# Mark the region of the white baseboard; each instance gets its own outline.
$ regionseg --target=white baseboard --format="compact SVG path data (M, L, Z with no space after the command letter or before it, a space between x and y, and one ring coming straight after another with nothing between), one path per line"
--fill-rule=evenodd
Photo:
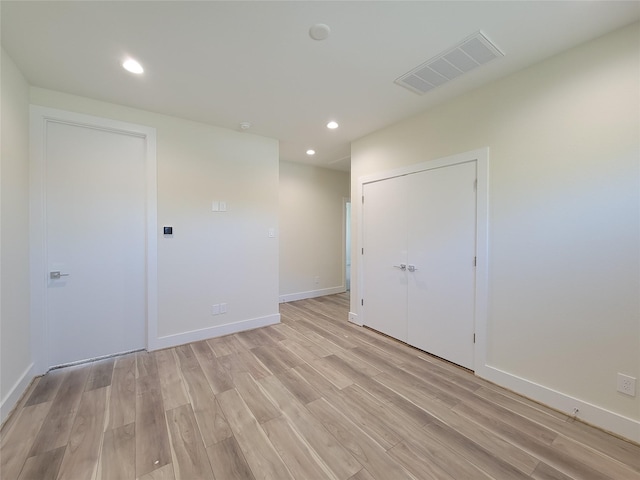
M294 301L323 296L336 294L340 293L344 293L346 290L344 286L337 286L339 287L334 287L322 289L303 292L293 293L280 295L279 300L280 303L284 303Z
M358 317L357 313L349 312L348 317L348 321L355 324L359 326L363 326L363 324L358 318Z
M0 404L0 425L8 418L9 414L16 405L29 386L35 375L35 364L31 363L23 373L7 394L2 400Z
M574 409L578 408L577 418L585 422L633 441L640 444L640 421L629 418L595 405L522 378L491 366L484 365L474 372L480 377L567 414L573 416Z
M167 348L207 339L244 331L275 324L280 323L280 313L266 316L220 325L212 327L159 337L149 347L149 351Z

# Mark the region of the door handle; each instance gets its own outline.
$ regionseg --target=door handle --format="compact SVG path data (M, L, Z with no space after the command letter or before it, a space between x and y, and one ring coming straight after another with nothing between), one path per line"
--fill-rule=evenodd
M410 272L414 272L418 270L419 269L414 266L416 265L411 265L410 263L407 267L407 270Z
M407 265L403 263L399 265L393 265L394 268L397 268L403 271L405 271L407 269Z
M60 278L65 276L69 276L71 274L66 273L62 273L59 271L51 271L50 274L50 279L60 279Z

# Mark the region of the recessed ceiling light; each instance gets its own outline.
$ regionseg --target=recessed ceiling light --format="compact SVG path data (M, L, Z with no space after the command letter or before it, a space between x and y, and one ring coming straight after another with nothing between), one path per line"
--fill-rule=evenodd
M306 152L307 155L311 155L310 156L315 154L316 153L315 150L312 149L308 149Z
M338 124L338 123L334 121L331 121L327 124L327 128L332 129L337 129L339 125Z
M140 63L133 59L127 59L122 63L123 68L132 73L137 74L141 74L145 71L144 70Z

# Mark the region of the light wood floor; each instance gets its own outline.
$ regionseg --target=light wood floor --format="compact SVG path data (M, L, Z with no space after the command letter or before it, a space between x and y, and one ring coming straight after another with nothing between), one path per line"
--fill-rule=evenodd
M123 480L337 479L341 480L466 479L640 479L640 448L480 380L468 372L375 333L347 323L348 298L343 294L281 305L282 324L156 352L135 354L51 372L36 381L2 430L0 477L4 480L20 479Z

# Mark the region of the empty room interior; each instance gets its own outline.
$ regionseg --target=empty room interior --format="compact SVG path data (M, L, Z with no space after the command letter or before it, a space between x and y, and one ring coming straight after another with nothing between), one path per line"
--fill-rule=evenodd
M258 480L640 479L640 3L636 1L1 1L0 87L0 479L5 480Z

